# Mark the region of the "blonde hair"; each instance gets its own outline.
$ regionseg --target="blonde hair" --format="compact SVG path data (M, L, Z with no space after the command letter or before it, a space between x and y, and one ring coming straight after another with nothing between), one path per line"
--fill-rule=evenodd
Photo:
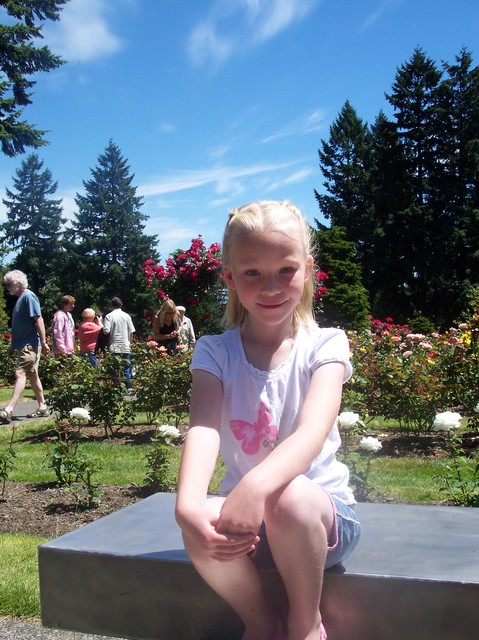
M175 321L179 316L176 306L173 300L167 298L163 304L157 314L159 321L159 325L162 326L165 324L164 319L167 312L173 313L173 321Z
M256 201L231 211L225 228L222 247L223 255L223 266L229 266L232 247L239 231L255 232L269 230L276 230L284 232L287 228L300 239L303 249L304 261L313 253L312 238L310 227L299 209L288 201ZM293 313L293 327L296 328L301 323L310 325L315 323L313 307L314 277L312 268L305 285L301 299ZM228 288L228 296L222 324L227 328L233 328L243 323L247 315L247 311L240 302L236 290Z
M93 308L85 308L82 313L82 316L84 319L89 318L95 318L96 314Z

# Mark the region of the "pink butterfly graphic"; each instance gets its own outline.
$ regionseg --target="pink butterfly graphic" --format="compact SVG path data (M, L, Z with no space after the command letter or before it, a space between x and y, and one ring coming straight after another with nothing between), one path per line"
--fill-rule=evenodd
M242 450L248 455L253 455L259 451L261 445L267 448L272 448L277 438L278 431L278 427L270 424L272 419L267 406L262 401L258 411L257 423L252 424L242 420L231 420L230 425L231 429L237 440L242 440Z

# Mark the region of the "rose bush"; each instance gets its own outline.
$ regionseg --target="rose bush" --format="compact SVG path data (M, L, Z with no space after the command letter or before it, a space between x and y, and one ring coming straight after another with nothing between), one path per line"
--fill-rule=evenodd
M192 239L190 248L186 250L179 249L166 259L165 265L157 265L153 259L146 260L143 264L144 273L148 286L157 289L159 305L168 298L172 299L176 304L182 304L186 306L196 331L200 335L204 333L218 333L220 329L220 321L223 312L224 290L220 277L221 259L221 249L219 243L214 243L207 248L200 234L197 238ZM150 310L147 318L151 319L154 310Z
M366 416L383 416L397 421L401 427L410 430L431 430L436 413L452 407L461 409L468 418L468 428L477 428L478 418L475 408L479 398L479 350L477 340L477 330L453 328L443 334L435 333L428 335L412 333L406 325L396 325L390 318L385 321L373 320L369 331L349 333L354 374L345 389L343 405Z

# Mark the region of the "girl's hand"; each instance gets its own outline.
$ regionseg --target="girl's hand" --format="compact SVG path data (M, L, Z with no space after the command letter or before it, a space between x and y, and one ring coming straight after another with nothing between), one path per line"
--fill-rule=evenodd
M203 509L195 513L191 513L186 517L180 518L180 525L183 531L184 536L202 549L206 555L218 561L229 561L234 560L250 553L255 549L255 544L260 540L257 535L249 533L222 533L217 530L218 519L218 515L214 513L208 515L207 511Z
M249 482L246 476L228 496L223 504L217 524L217 531L226 533L257 534L263 521L265 497L261 493L257 486L254 486L254 482Z

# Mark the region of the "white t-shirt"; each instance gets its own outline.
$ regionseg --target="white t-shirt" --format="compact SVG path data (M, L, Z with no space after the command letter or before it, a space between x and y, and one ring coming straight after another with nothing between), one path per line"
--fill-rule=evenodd
M221 487L222 493L226 495L232 490L244 475L264 459L277 443L281 442L294 431L301 407L309 387L311 376L318 367L329 362L340 362L344 364L344 383L348 380L352 372L349 356L349 343L343 330L300 326L290 354L276 369L269 371L258 370L246 360L239 327L219 335L200 337L193 353L191 370L198 369L211 373L221 381L223 386L223 401L221 423L221 454L227 468L227 473ZM334 422L321 452L304 471L305 475L348 504L355 504L354 495L348 485L349 473L347 467L336 459L335 454L341 443L338 428Z
M110 338L109 343L109 351L112 353L118 353L122 354L131 352L130 343L131 335L135 332L135 328L129 314L125 313L122 309L117 308L105 316L103 329L105 333L109 334Z

